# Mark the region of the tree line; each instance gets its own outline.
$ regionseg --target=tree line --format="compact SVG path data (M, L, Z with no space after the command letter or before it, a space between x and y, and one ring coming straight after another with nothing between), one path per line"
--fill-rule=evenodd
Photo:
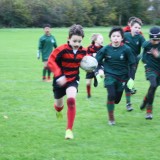
M48 1L40 0L0 0L0 27L42 27L43 24L48 23L55 27L67 27L75 23L80 24L86 27L100 26L121 25L126 25L127 21L129 17L134 16L141 18L144 24L153 24L160 25L160 0L100 0L46 0Z

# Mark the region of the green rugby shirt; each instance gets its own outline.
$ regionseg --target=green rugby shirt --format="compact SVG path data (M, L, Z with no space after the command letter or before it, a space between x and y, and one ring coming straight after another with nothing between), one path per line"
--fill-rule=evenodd
M135 64L135 58L131 50L127 45L123 44L122 44L118 47L113 47L111 44L104 47L100 50L96 56L96 58L99 64L103 64L105 74L112 74L117 76L124 75L128 75L129 71L129 66L133 64Z
M53 47L56 48L57 47L56 38L55 40L54 36L50 35L51 36L43 35L44 36L40 37L39 41L39 45L38 48L42 55L42 61L47 61L49 56L51 53L53 49Z
M125 44L129 46L131 49L138 63L138 59L139 60L137 56L141 53L141 49L142 45L145 40L146 39L142 36L144 35L139 34L134 36L132 36L130 32L125 32L124 35L124 40Z
M160 43L155 45L151 44L151 43L150 41L146 41L145 43L144 41L143 48L144 48L143 51L143 58L142 60L146 63L146 67L149 68L153 69L154 70L159 73L160 73L160 56L156 58L151 54L151 49L153 48L157 48L160 54Z

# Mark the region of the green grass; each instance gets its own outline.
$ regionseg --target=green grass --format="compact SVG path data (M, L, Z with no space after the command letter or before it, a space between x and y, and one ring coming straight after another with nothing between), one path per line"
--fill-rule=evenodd
M122 98L120 104L116 105L116 109L115 113L116 119L116 126L108 126L107 121L106 100L107 94L101 82L98 88L92 87L92 98L88 100L86 97L85 80L85 73L81 70L81 80L77 97L77 113L74 128L74 133L75 139L71 141L64 140L64 136L66 124L66 103L63 111L64 119L61 121L57 121L53 107L53 96L51 83L45 83L41 82L42 62L36 59L38 40L43 33L43 29L0 29L1 40L0 47L0 160L159 160L160 154L159 150L160 138L160 118L159 105L160 92L158 88L156 93L154 105L154 118L151 122L144 119L145 113L139 110L139 106L148 88L149 83L145 79L144 69L141 62L139 66L136 77L136 87L139 91L132 98L132 102L134 107L134 111L129 113L125 109L125 97ZM86 48L90 43L90 37L92 33L99 32L103 34L105 39L105 44L109 43L108 36L109 28L85 28L85 36L83 44ZM58 45L65 43L67 39L68 28L59 28L52 31L56 37ZM145 27L143 31L146 39L149 28Z

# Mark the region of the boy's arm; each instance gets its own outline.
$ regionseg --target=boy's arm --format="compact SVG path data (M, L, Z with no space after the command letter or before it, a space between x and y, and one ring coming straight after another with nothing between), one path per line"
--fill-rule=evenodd
M37 59L40 59L40 57L42 49L42 41L40 37L38 44Z
M57 48L57 43L55 37L53 35L54 43L53 44L54 48Z
M160 50L159 52L157 48L152 48L151 50L151 54L156 58L160 58Z
M60 52L58 48L54 49L56 50L53 50L49 57L48 62L48 67L50 68L51 72L55 73L54 74L54 77L58 78L59 77L63 76L61 69L58 65L56 61L57 57L58 56Z

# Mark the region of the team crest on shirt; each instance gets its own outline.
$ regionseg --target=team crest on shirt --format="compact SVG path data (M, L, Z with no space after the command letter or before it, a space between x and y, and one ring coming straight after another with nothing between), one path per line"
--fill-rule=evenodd
M120 56L120 60L123 60L124 59L124 55L122 53Z
M137 41L136 44L139 45L139 41Z
M54 43L55 42L52 38L51 41L51 43Z
M122 82L122 86L124 87L126 83L124 82Z

